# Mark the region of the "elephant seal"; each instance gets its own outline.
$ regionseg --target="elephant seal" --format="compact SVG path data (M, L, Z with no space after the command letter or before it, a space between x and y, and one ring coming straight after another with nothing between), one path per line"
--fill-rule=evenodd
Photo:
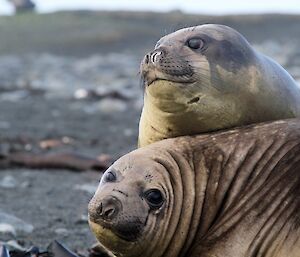
M144 83L144 103L139 128L139 146L143 146L166 138L196 134L260 122L296 117L300 116L300 90L291 76L277 63L253 49L244 37L234 29L223 25L209 24L179 30L160 39L152 52L146 55L141 64L141 76Z
M164 140L136 150L120 158L104 173L98 188L88 207L90 227L100 242L117 256L128 257L223 257L231 256L246 257L296 257L300 255L300 120L293 119L256 125L224 132L195 136L180 137Z

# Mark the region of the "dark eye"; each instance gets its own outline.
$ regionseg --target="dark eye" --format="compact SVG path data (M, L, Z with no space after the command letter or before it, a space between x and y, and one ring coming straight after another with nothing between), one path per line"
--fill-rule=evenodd
M111 171L108 171L105 175L105 181L108 182L112 182L116 181L116 176L115 172Z
M162 195L160 191L157 189L151 189L147 191L146 191L144 195L144 196L146 200L150 206L150 207L154 208L158 208L162 206L164 200Z
M188 47L192 49L199 49L203 48L204 44L204 41L202 39L198 38L191 38L193 39L189 39L187 42Z

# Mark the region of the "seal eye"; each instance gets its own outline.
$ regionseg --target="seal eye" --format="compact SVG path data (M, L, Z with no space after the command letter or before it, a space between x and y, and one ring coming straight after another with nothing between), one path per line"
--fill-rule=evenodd
M116 181L116 174L112 171L110 171L106 173L105 176L105 181L108 182L112 182Z
M162 206L164 200L162 195L160 191L157 189L151 189L147 191L146 191L144 195L144 196L146 200L150 206L152 208L156 209Z
M187 42L188 47L192 49L199 49L203 48L204 44L204 41L202 39L198 38L191 38L193 39L189 39Z

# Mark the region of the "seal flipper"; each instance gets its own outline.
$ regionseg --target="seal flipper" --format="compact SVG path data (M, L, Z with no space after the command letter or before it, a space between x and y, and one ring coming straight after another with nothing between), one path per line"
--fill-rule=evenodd
M53 257L79 257L79 256L69 250L64 246L60 243L58 241L54 240L48 247L47 249L49 253L51 253Z
M10 255L8 249L3 245L1 246L0 247L0 257L10 257Z

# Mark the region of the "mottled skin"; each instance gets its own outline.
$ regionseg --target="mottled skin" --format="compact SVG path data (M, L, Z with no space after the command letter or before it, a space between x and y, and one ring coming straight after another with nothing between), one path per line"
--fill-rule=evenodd
M91 228L100 242L118 256L129 257L254 257L300 257L300 120L292 119L261 124L233 130L196 136L190 136L164 140L136 150L124 156L117 161L106 171L96 192L89 205L89 220ZM162 195L163 203L159 208L153 209L144 193L153 188L158 189ZM106 221L102 215L106 212L112 218ZM119 204L106 203L111 199Z
M245 38L234 29L221 25L208 24L179 30L160 39L153 51L146 55L141 65L141 73L145 88L144 105L140 121L139 136L139 147L164 139L178 136L191 135L249 124L280 119L298 117L300 113L300 91L295 81L280 65L252 48Z

